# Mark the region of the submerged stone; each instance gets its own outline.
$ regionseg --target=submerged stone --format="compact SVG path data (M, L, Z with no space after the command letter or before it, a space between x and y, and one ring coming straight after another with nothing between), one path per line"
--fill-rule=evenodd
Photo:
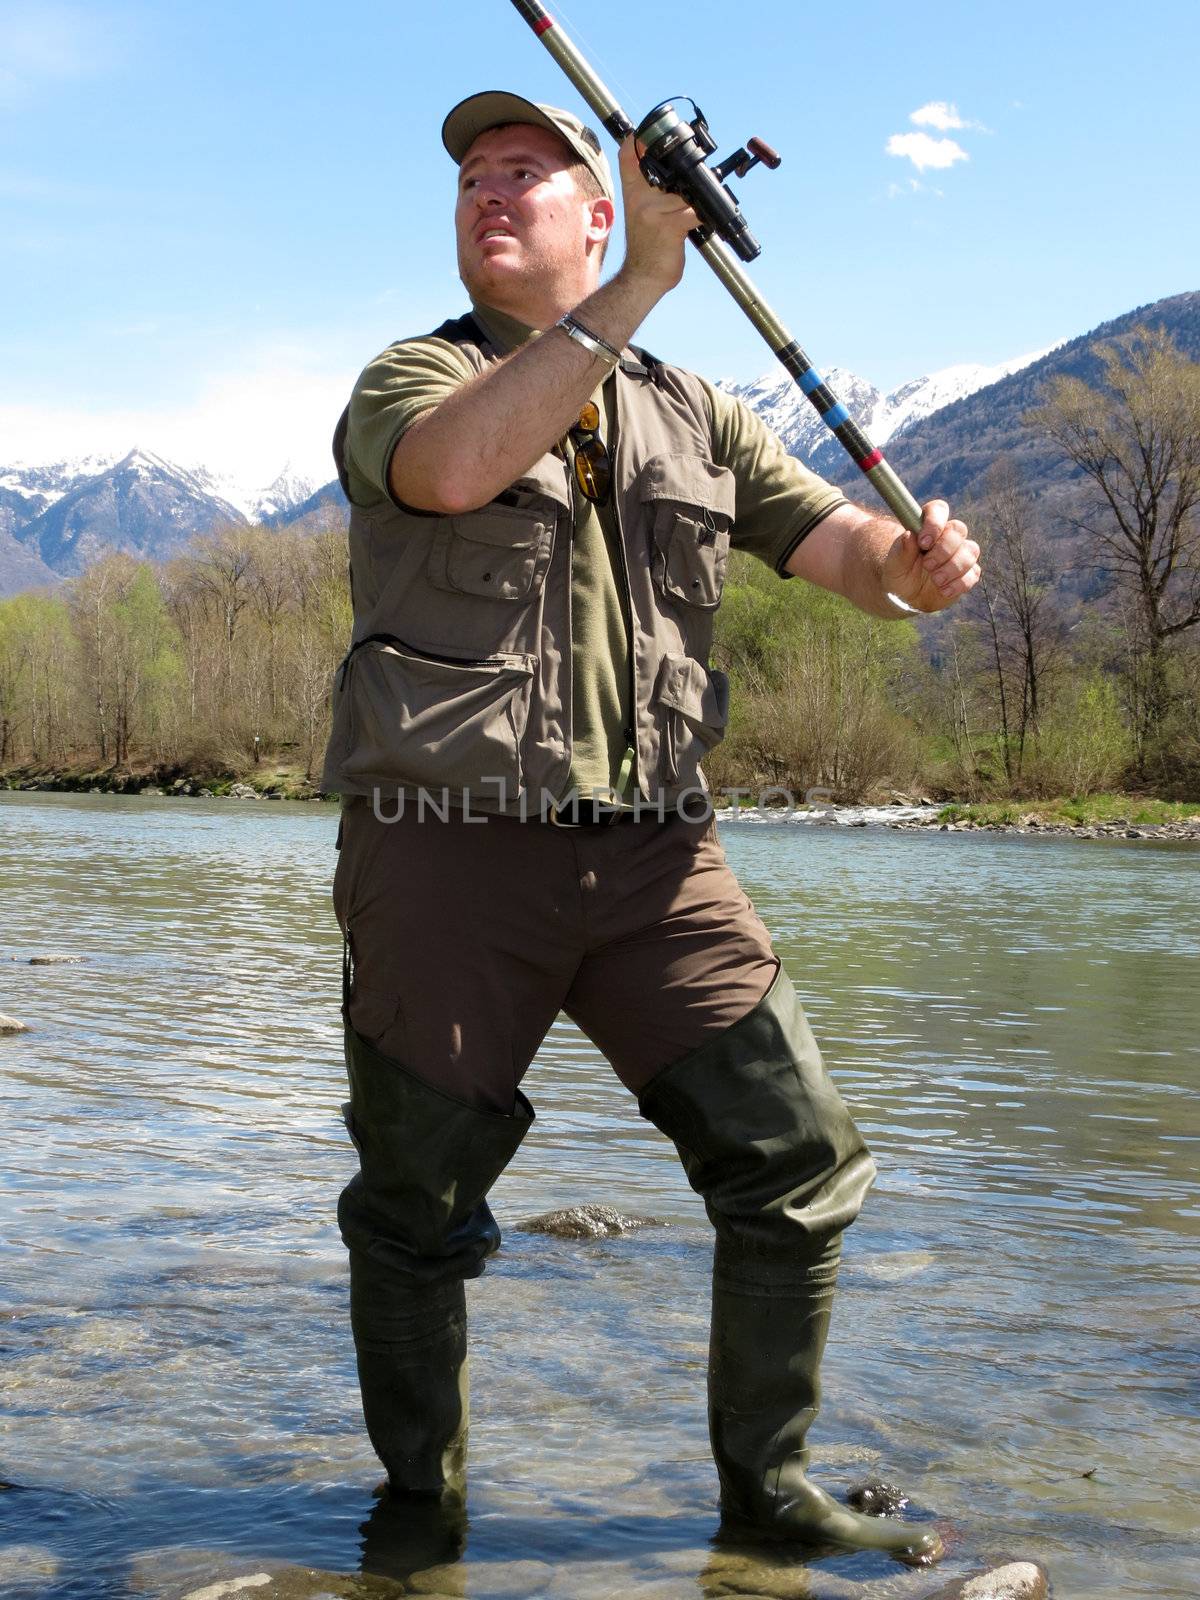
M184 1600L231 1600L235 1596L271 1584L271 1574L267 1572L258 1572L214 1583L192 1591L186 1596Z
M959 1582L937 1592L930 1600L1044 1600L1049 1592L1048 1576L1039 1563L1023 1561L1010 1563Z
M853 1270L881 1283L896 1283L904 1281L927 1270L935 1264L935 1254L926 1250L892 1251L873 1256L854 1257L851 1264Z
M662 1225L652 1218L625 1216L611 1207L600 1205L585 1205L546 1213L517 1224L518 1231L544 1234L552 1237L575 1239L587 1239L622 1235L644 1227Z
M56 1577L61 1569L58 1556L50 1549L28 1543L9 1545L0 1550L0 1593L15 1600L27 1595L42 1595L48 1583Z
M28 964L36 966L45 966L69 964L78 964L84 962L87 958L81 955L50 952L37 954L28 958Z
M28 1025L13 1017L4 1013L0 1012L0 1034L10 1034L31 1031Z

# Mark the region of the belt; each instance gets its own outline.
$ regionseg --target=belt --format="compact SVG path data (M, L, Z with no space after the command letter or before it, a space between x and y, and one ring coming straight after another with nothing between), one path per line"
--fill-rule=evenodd
M621 823L639 821L643 815L656 815L653 810L640 812L633 809L600 805L581 807L577 805L561 810L553 805L545 814L543 820L558 828L571 829L589 829L615 826Z

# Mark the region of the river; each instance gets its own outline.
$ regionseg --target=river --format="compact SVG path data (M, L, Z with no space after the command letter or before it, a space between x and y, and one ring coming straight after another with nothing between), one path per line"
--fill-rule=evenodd
M749 820L722 829L727 852L796 980L828 1062L879 1160L880 1180L848 1242L815 1446L815 1473L833 1491L872 1475L899 1482L948 1535L947 1562L926 1574L877 1559L713 1547L715 1483L703 1418L708 1242L702 1211L674 1157L581 1034L558 1022L525 1081L538 1121L492 1196L506 1244L483 1280L471 1286L473 1406L470 1526L465 1554L412 1582L425 1594L686 1600L717 1596L923 1598L955 1576L1007 1557L1044 1561L1060 1598L1170 1600L1198 1593L1195 1439L1200 1027L1200 851L1191 846L792 826ZM51 1600L167 1600L290 1564L334 1575L295 1594L400 1594L404 1587L355 1573L389 1570L370 1516L379 1470L360 1427L333 1205L355 1162L340 1122L339 943L328 901L337 813L329 805L0 793L0 1006L34 1030L0 1038L5 1153L0 1179L0 1594ZM536 1212L589 1201L659 1218L668 1225L609 1240L568 1242L518 1230ZM44 951L87 957L77 965L29 966Z

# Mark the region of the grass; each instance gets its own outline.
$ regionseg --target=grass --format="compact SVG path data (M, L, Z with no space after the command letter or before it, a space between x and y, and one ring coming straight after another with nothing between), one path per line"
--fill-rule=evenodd
M1123 825L1150 825L1200 819L1200 803L1165 801L1142 795L1115 793L1032 801L1004 801L946 805L938 814L938 821L955 822L969 821L982 825L1015 825L1027 818L1034 818L1040 823L1080 826Z

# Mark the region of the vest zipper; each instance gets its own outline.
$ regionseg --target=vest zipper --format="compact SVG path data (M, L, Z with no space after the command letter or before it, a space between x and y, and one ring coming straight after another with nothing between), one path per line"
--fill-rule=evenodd
M452 656L426 650L410 644L397 636L389 634L371 634L354 644L342 662L339 679L339 689L344 688L346 675L352 656L360 649L368 644L379 643L401 648L405 653L441 664L470 667L499 666L508 665L508 657L468 658Z

